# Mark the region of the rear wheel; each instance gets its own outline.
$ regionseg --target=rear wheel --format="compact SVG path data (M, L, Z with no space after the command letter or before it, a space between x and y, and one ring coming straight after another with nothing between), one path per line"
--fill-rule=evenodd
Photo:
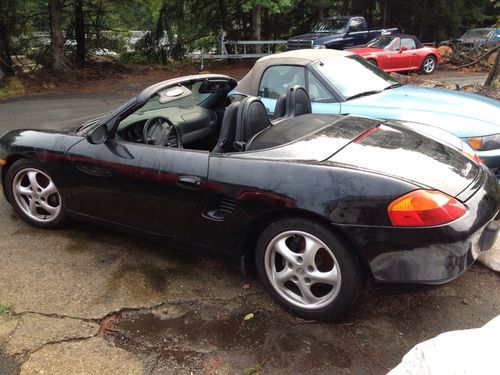
M56 227L62 224L67 218L61 197L55 184L49 175L38 163L24 159L15 162L9 169L6 176L6 194L15 211L27 222L33 226L49 228Z
M437 61L435 57L430 55L428 56L426 56L422 63L421 68L421 72L425 74L431 74L435 70Z
M256 256L256 263L258 275L266 288L275 299L288 310L305 319L326 320L332 319L341 315L349 308L356 298L360 290L362 282L361 271L356 258L345 244L341 241L326 227L315 222L298 218L287 218L273 223L264 230L257 243Z

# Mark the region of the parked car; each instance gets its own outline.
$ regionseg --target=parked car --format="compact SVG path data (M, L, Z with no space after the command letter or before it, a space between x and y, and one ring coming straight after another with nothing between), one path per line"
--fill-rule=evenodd
M277 100L291 84L298 84L305 87L311 97L313 113L348 114L380 118L410 121L439 127L452 133L461 138L472 146L478 155L496 174L500 180L500 101L469 93L443 89L427 88L406 84L400 84L389 75L359 56L346 51L322 50L298 50L267 56L258 60L250 72L239 83L235 91L245 94L260 96L272 117Z
M422 45L420 41L414 36L402 34L394 34L377 37L361 48L349 49L349 51L359 55L386 72L408 71L417 70L425 74L429 74L433 73L438 63L441 63L441 57L436 48Z
M365 280L387 283L445 283L463 273L481 252L492 247L499 229L494 219L498 212L497 183L490 171L464 153L412 130L398 122L346 116L310 114L311 104L304 88L294 87L285 99L285 116L271 123L263 103L257 97L247 97L240 101L228 94L237 84L233 78L220 75L198 75L178 78L153 85L110 114L67 131L33 130L14 130L0 137L0 161L3 190L9 203L26 222L41 228L57 227L70 217L167 242L180 242L206 250L217 250L249 272L255 270L271 295L288 310L308 319L330 319L343 313L354 301Z
M452 44L468 47L484 46L485 47L491 48L495 47L500 44L500 28L477 28L475 29L471 29L467 31L459 38L451 41Z
M336 17L324 19L315 25L311 32L306 34L295 36L291 38L287 41L287 50L291 50L307 48L318 48L343 49L346 47L362 45L374 38L380 35L385 35L397 32L397 28L369 30L364 17L356 16L338 16Z

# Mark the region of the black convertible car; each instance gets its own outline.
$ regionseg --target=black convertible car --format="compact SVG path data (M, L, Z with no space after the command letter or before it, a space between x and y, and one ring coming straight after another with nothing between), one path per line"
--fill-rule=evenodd
M497 182L490 171L460 150L423 135L397 122L347 116L311 114L310 101L304 89L292 86L278 101L276 112L282 115L271 123L260 98L228 95L237 83L232 78L220 75L199 75L170 80L153 85L115 111L67 131L18 130L7 133L0 140L0 160L3 189L9 202L21 217L35 227L55 227L72 218L144 234L152 239L181 242L198 248L218 250L250 272L256 271L268 291L289 310L304 318L329 319L343 313L353 302L364 282L438 284L452 280L472 264L480 252L492 248L499 228L494 219L498 212Z

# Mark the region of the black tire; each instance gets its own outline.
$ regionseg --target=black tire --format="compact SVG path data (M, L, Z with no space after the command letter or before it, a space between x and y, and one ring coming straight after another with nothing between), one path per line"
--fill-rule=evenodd
M257 272L261 281L270 294L284 307L289 311L304 319L319 320L330 320L339 317L345 313L354 302L359 294L363 283L362 274L358 259L349 247L325 226L314 221L290 217L273 222L263 231L257 243L255 255ZM295 264L290 263L275 250L283 244L293 253L287 253ZM318 275L325 281L325 276L332 285L314 282ZM309 248L314 247L318 248L313 254L310 250L306 250L306 242ZM287 282L279 281L284 274L291 274L290 278L283 277ZM341 277L330 276L322 272L335 273ZM314 302L304 301L312 298ZM311 264L307 259L313 259Z
M8 201L21 218L28 223L33 226L41 228L57 228L67 221L67 215L64 204L55 184L49 190L49 184L54 182L48 173L40 163L26 159L20 159L13 163L8 169L5 180L5 191ZM34 176L35 184L39 189L33 189L31 180L27 175ZM21 193L14 189L14 184L25 190ZM45 210L45 206L50 212ZM33 210L29 209L33 206Z
M432 55L427 55L422 62L421 68L420 69L421 73L426 74L432 74L434 71L436 67L437 63L436 57Z
M378 65L376 61L377 60L371 59L367 59L367 61L371 64L375 66L379 66Z

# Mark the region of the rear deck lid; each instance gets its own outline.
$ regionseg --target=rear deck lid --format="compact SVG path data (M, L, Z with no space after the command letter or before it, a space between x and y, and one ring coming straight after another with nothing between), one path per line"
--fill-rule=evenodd
M396 124L386 123L381 125L367 136L352 142L330 158L328 162L340 163L405 179L427 187L439 190L452 196L456 196L465 189L474 181L480 170L479 166L472 160L458 150L445 144L434 140L405 127Z

